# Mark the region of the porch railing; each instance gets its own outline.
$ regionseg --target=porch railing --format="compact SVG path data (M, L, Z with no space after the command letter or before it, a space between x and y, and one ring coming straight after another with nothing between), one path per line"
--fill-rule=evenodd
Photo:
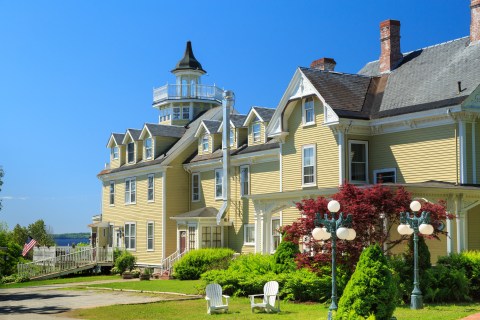
M18 264L17 268L19 275L24 277L33 278L48 274L59 273L90 265L94 265L100 262L113 262L113 248L101 248L81 247L73 249L70 253L57 256L24 264Z
M192 84L193 85L187 84L180 85L174 84L168 84L158 88L153 89L153 99L154 103L158 103L167 100L193 99L210 100L221 102L223 98L223 94L224 90L214 85Z
M178 250L173 253L173 254L166 258L162 261L161 270L162 275L165 272L171 273L172 267L173 269L173 264L186 254L189 251L185 250L184 252L180 253L180 251Z

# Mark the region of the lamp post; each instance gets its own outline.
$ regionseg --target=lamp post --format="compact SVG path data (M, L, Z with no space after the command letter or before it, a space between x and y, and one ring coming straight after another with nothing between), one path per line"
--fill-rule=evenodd
M355 230L351 228L352 216L350 213L345 217L343 213L339 213L336 219L336 214L340 209L340 203L335 200L331 200L328 204L328 211L330 212L330 216L325 212L323 219L320 213L316 213L316 217L314 223L316 228L312 231L312 235L315 240L327 240L331 238L332 258L332 289L331 304L329 308L328 320L332 320L332 314L333 310L337 310L337 298L336 275L336 244L337 238L344 240L353 240L356 236Z
M416 201L411 201L410 208L413 213L403 212L400 215L400 224L397 229L401 235L411 235L413 232L414 238L414 288L411 295L411 309L423 309L422 293L419 286L418 251L418 234L419 232L426 235L430 235L433 233L434 229L430 222L430 213L423 211L420 216L417 216L417 212L419 212L421 208L420 202Z

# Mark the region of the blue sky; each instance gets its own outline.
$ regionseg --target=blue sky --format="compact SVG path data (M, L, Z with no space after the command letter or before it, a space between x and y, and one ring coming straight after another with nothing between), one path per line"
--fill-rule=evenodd
M469 0L339 1L42 1L0 1L0 164L6 173L0 197L4 199L0 217L12 229L16 223L27 225L41 218L57 233L87 231L92 216L100 213L101 185L96 175L108 161L109 153L106 144L111 132L123 132L128 128L141 128L145 122L157 122L158 114L151 106L153 88L175 80L170 72L183 54L186 41L191 39L196 57L208 73L203 82L234 90L237 110L245 114L252 105L276 107L297 66L309 66L311 61L323 57L331 57L337 61L336 71L356 73L366 62L379 59L379 22L388 19L401 20L401 49L405 52L468 35L470 19Z

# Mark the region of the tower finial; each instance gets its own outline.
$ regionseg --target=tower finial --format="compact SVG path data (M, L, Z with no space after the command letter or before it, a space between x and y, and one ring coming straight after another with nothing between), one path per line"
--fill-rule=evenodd
M191 42L192 41L187 41L186 46L185 52L183 58L177 63L176 67L172 71L174 74L176 71L185 70L197 70L201 72L203 74L207 72L202 68L202 67L200 63L195 57L193 53Z

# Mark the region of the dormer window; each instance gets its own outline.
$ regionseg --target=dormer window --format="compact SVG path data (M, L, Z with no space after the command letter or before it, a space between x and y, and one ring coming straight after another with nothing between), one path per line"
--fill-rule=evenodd
M315 123L314 110L314 105L313 98L308 98L304 100L303 105L303 123L304 125L313 124Z
M209 150L209 139L208 134L205 134L202 138L202 151L204 152L208 152Z
M119 150L118 146L113 147L111 148L111 152L112 158L116 160L117 159L119 158Z
M127 159L128 163L133 163L134 161L134 142L132 142L127 144Z
M259 142L260 140L260 135L261 129L260 124L261 123L257 122L252 125L253 141L254 142Z
M230 129L230 138L229 136L230 142L230 147L233 147L234 145L235 131L232 129Z
M147 138L144 143L145 145L145 155L146 159L151 159L153 157L152 140L151 138Z

